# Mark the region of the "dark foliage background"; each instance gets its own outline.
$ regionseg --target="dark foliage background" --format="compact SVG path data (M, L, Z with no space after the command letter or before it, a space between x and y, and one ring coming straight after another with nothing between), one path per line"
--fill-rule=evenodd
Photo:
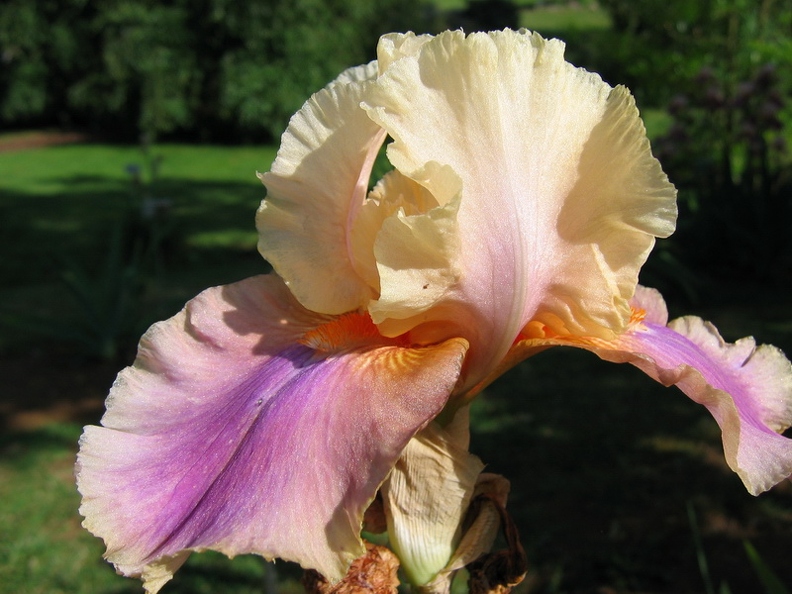
M195 140L248 142L275 139L308 95L323 86L346 67L371 60L380 34L394 30L422 29L429 16L419 0L381 0L375 3L355 0L255 0L241 3L230 0L11 0L0 5L0 123L5 127L76 126L121 139L134 139L138 134Z
M602 0L613 22L613 41L598 57L602 72L634 88L640 104L663 108L672 121L667 133L654 142L655 152L680 192L680 225L666 255L677 262L681 253L691 266L723 279L743 278L768 286L792 288L792 170L788 145L792 122L792 3L773 0L644 0Z

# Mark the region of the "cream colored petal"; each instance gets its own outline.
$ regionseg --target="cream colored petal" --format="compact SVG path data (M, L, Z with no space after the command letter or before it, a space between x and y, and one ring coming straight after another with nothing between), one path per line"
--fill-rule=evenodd
M379 202L391 204L391 213L402 207L407 215L415 215L425 213L440 205L434 195L413 180L403 175L398 171L392 170L375 185L369 195L369 199ZM460 189L457 181L457 194Z
M259 236L259 250L284 280L302 305L313 311L326 314L339 314L363 307L375 294L375 290L357 273L350 243L350 229L366 196L370 170L386 134L369 119L359 104L377 71L376 63L347 70L327 87L314 95L292 119L282 138L282 143L271 171L260 176L267 189L267 197L262 203L256 219Z
M393 62L403 57L415 55L419 51L422 46L434 37L430 35L421 35L417 36L411 32L406 33L395 33L387 34L381 37L378 47L378 61L380 72L384 72Z
M377 236L385 220L401 210L408 216L412 216L429 211L438 205L434 197L424 188L412 180L402 175L397 171L391 171L376 185L365 202L361 207L350 235L356 270L367 283L378 291L380 287L379 274L374 253L374 247Z
M654 245L655 236L665 237L673 233L676 216L675 191L652 153L633 98L625 87L617 87L609 94L602 119L591 131L579 159L576 182L566 197L558 218L558 238L556 245L563 258L563 264L556 267L549 297L542 304L536 319L543 320L545 311L562 319L570 332L583 333L599 327L620 332L630 317L629 301L635 290L639 270ZM595 334L605 336L601 330Z
M386 67L363 103L367 113L395 139L387 154L396 168L431 191L442 206L450 200L449 169L461 180L461 199L457 219L458 247L452 267L463 272L440 299L415 301L435 309L443 307L466 325L471 347L471 382L502 359L523 325L534 318L569 332L611 337L625 327L637 273L656 237L673 231L675 193L650 152L636 108L625 90L611 88L598 77L563 61L563 43L525 32L503 32L465 36L460 32L449 32L419 43L409 38L384 38L380 47ZM387 285L401 281L399 276L382 275L381 294L405 290Z
M141 577L143 583L144 589L147 594L156 594L169 581L173 578L173 574L186 562L190 555L190 551L184 551L172 557L166 557L146 567L143 571Z
M461 537L461 526L473 494L477 478L484 465L457 443L452 435L433 423L416 435L409 443L390 475L381 488L391 545L411 583L418 586L429 583L451 560Z
M471 520L469 525L447 565L437 574L433 580L420 589L421 594L445 594L450 591L455 572L475 561L482 555L490 552L501 526L501 517L496 505L505 508L510 488L510 482L502 476L488 473L483 473L479 475L474 493L476 497L482 495L486 496L481 503L476 516ZM497 504L489 499L493 499Z
M369 309L372 319L386 335L399 335L410 330L416 323L413 318L424 313L446 297L462 276L462 270L457 261L459 237L456 218L459 201L455 200L442 207L434 208L425 214L407 215L403 209L384 221L374 244L374 251L380 278L380 299L370 304ZM427 315L421 321L432 319ZM399 323L406 320L406 324Z

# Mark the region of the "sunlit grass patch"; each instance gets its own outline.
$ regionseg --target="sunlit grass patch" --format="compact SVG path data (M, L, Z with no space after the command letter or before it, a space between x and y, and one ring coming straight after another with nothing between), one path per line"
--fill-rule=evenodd
M641 109L641 116L647 129L647 136L651 139L657 138L667 133L672 123L672 118L665 109L648 108L646 109Z
M238 229L227 229L223 230L218 230L193 233L187 241L187 246L212 248L225 247L233 247L239 249L244 249L255 250L257 239L256 231L248 232Z
M3 174L0 178L0 233L4 257L0 263L0 271L7 287L52 278L63 264L63 258L73 258L89 267L96 266L115 227L126 225L141 207L141 200L150 196L165 202L171 231L186 244L202 244L209 233L213 248L239 248L241 235L245 234L244 246L250 246L255 235L253 215L265 192L255 174L268 169L275 155L274 147L233 147L166 145L153 147L147 157L138 147L86 144L53 147L3 154L0 158ZM146 187L134 186L129 165L138 166ZM150 161L156 157L160 161L156 178L151 176Z
M611 21L607 12L594 3L574 3L550 5L543 5L520 11L520 26L543 33L545 31L556 33L563 31L600 31L610 29Z
M34 594L68 593L73 594L108 591L122 583L109 567L100 567L102 545L83 530L76 512L79 502L73 479L73 464L80 427L65 424L49 426L33 432L4 435L0 449L0 526L0 581L4 592L23 592Z

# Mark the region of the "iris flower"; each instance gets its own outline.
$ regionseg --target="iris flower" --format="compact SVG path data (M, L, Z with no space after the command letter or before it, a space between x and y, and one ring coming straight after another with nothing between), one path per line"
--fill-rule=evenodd
M711 325L691 316L669 323L661 295L637 285L639 271L658 237L671 235L676 221L675 191L653 155L631 93L563 60L563 44L526 31L387 35L380 40L376 62L347 70L311 98L291 120L271 171L260 176L268 192L257 214L259 249L275 272L202 292L174 317L151 327L141 340L135 364L121 372L111 390L101 426L86 427L76 468L85 527L107 543L107 558L123 576L141 576L148 592L157 592L192 551L211 549L230 555L248 553L294 561L336 582L365 550L360 533L365 512L380 492L392 546L412 582L422 586L475 555L463 555L461 520L474 494L487 483L480 461L467 452L467 405L488 383L525 358L554 344L581 347L608 361L632 363L662 384L674 385L710 411L721 428L726 459L751 493L758 494L792 474L792 442L780 434L792 423L792 373L781 351L746 339L727 345ZM369 190L374 161L388 137L387 156L393 168ZM480 537L476 555L489 545Z

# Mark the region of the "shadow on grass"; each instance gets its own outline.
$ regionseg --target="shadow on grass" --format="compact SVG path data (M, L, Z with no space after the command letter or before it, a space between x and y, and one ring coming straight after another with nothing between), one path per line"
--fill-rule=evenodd
M743 539L753 543L766 563L789 584L792 579L786 553L792 543L792 490L787 483L758 498L750 497L723 461L717 426L704 409L691 402L677 390L662 388L633 367L604 363L589 353L555 348L525 362L492 385L474 404L472 450L488 465L486 470L504 475L513 482L509 508L519 526L531 567L524 593L612 593L677 594L705 592L686 506L694 505L713 584L728 583L733 594L763 592L743 549ZM107 365L104 378L89 361L81 368L76 359L34 360L40 366L36 384L18 393L30 401L19 406L27 415L17 413L15 429L6 428L0 446L3 464L23 477L55 457L64 465L62 481L67 481L81 423L98 421L102 399L117 368ZM239 557L231 561L213 553L193 556L163 592L262 592L264 570L260 558ZM95 401L96 409L79 411L80 420L45 426L26 426L48 407L73 397L79 400L87 394ZM98 543L79 531L91 565L84 570L92 576L112 573L101 560ZM278 564L279 583L293 584L278 591L298 592L299 569ZM94 591L116 594L141 591L136 580L120 580ZM80 370L84 377L81 389L67 370ZM56 376L64 383L47 384Z
M704 591L686 508L690 502L696 509L714 584L728 583L733 594L762 592L741 545L748 538L781 578L792 584L792 570L785 555L792 542L792 490L786 484L757 499L750 497L723 461L717 426L707 413L675 389L663 389L631 367L608 364L587 353L556 349L528 361L491 386L475 404L472 450L494 471L513 481L509 508L519 525L532 568L530 592L608 593L631 592L680 594ZM7 287L30 282L34 286L0 294L20 310L40 308L47 314L64 315L64 298L55 281L62 268L57 254L64 253L93 269L100 267L110 226L127 214L131 200L128 184L99 177L83 176L59 181L70 190L56 197L4 193L0 207L0 235L7 244L0 265ZM97 423L113 376L133 358L136 335L119 361L101 364L43 341L22 353L0 359L0 375L4 380L1 456L20 472L47 454L74 450L81 423ZM267 271L255 249L254 211L264 192L255 184L204 182L165 177L152 191L172 201L170 213L178 240L166 256L165 273L144 305L147 321L168 317L202 288ZM190 560L164 592L260 592L264 566L260 562L201 554ZM792 348L789 300L775 299L757 289L745 288L738 301L747 304L729 310L717 322L730 340L756 331L761 341ZM139 584L129 579L106 593L140 592ZM58 430L44 424L71 423ZM754 307L765 300L773 306ZM712 312L725 313L713 303ZM722 292L734 300L734 291Z
M472 450L488 465L486 470L504 475L513 482L509 508L518 525L531 564L535 587L529 592L703 592L703 581L696 562L696 552L686 508L689 502L696 507L714 584L728 583L733 593L763 591L744 553L742 540L753 541L767 563L792 584L792 570L784 553L792 544L792 490L787 483L758 498L750 496L724 462L718 427L703 408L694 404L675 388L665 389L632 367L605 363L588 353L556 348L527 361L491 386L474 406Z
M79 426L71 424L52 424L33 430L22 430L6 429L0 436L0 461L14 469L20 470L33 464L42 456L47 456L53 453L60 453L75 449L76 441L80 433Z
M8 286L39 282L55 277L62 268L64 256L79 261L89 268L98 266L106 246L107 236L114 227L124 224L141 209L141 197L134 194L129 183L95 176L71 177L51 180L69 189L54 196L44 196L4 190L0 202L0 235L4 257L0 262L0 272ZM162 178L150 189L151 195L169 202L167 216L177 241L166 255L174 265L194 264L215 256L215 252L231 249L255 249L254 213L264 195L264 188L256 183L210 182L178 178Z
M255 211L265 191L258 183L210 182L166 177L147 187L138 187L108 177L80 175L50 181L65 190L51 197L5 191L0 202L0 236L5 257L0 262L0 271L6 283L0 293L0 350L9 353L27 352L38 344L71 344L84 354L120 361L126 359L144 330L154 321L172 316L190 298L208 286L231 282L270 270L256 251ZM154 218L144 210L153 203L159 208Z

